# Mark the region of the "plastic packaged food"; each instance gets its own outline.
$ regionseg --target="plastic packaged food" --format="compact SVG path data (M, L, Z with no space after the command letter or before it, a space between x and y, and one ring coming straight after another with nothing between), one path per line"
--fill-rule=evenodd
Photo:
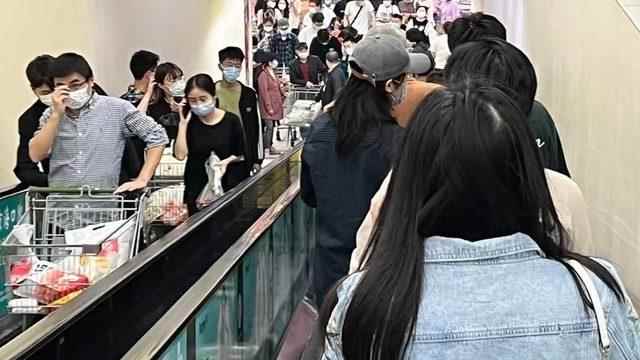
M207 173L209 181L196 200L196 206L201 209L209 205L218 198L224 194L224 191L222 185L222 179L225 173L220 165L221 160L213 151L205 164L205 169Z
M89 286L89 279L83 275L68 273L61 271L58 265L44 261L40 261L32 265L32 270L28 277L22 281L20 285L14 292L17 296L35 299L40 303L44 304L48 304L71 293L85 288Z

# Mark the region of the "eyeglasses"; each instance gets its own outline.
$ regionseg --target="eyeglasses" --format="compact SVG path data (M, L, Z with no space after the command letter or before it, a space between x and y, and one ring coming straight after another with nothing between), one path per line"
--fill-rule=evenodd
M73 83L68 85L69 90L73 92L81 89L87 84L87 83L86 79L85 81L78 83Z
M230 67L241 68L242 66L242 62L224 61L222 64L223 67Z

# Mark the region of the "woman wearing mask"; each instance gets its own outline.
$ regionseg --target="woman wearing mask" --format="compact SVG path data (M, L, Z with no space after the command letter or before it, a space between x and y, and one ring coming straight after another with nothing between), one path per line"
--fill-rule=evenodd
M281 11L277 8L277 4L276 0L268 0L266 3L264 8L259 10L257 16L258 26L262 25L267 18L269 18L276 21L284 17Z
M178 110L179 112L179 104L182 100L184 96L185 83L183 77L183 71L176 65L172 63L162 63L156 68L155 75L156 88L154 91L150 105L148 107L147 113L166 129L168 135L171 140L175 140L177 135L177 127L179 119Z
M428 36L434 31L434 23L433 16L430 17L430 9L424 6L419 6L416 11L416 15L410 19L407 28L410 29L415 28L423 32Z
M259 77L258 75L259 102L261 114L265 129L263 138L265 149L269 150L270 154L277 154L279 153L273 146L274 123L277 123L283 119L284 115L284 100L285 96L284 85L277 77L273 70L279 66L278 61L272 53L267 53L260 59L262 62Z
M310 206L318 208L318 227L316 251L314 262L312 291L317 303L322 304L325 295L335 282L347 274L350 256L355 246L356 231L367 213L370 201L385 177L391 165L396 139L401 130L391 115L392 106L401 103L406 95L406 73L422 73L426 64L420 61L424 57L408 54L402 38L389 34L380 34L375 36L365 37L356 47L351 58L351 76L330 109L313 121L302 155L301 191L303 200Z
M246 177L246 172L242 164L244 160L244 138L240 121L236 115L216 108L216 97L215 84L212 78L206 74L198 74L188 80L185 91L186 99L180 112L180 123L174 151L175 157L180 161L187 159L184 177L185 188L184 201L188 207L190 216L198 211L196 200L208 182L205 164L213 151L221 159L220 166L224 175L222 179L222 186L225 191L232 189Z
M537 145L530 135L525 116L512 98L499 90L482 84L463 85L436 91L421 105L410 124L391 178L390 189L381 211L379 222L367 251L369 259L359 272L343 280L327 298L319 324L326 344L323 359L439 359L443 360L500 359L640 359L639 320L613 267L605 261L586 257L568 250L564 231L552 202Z
M266 51L270 51L270 46L271 40L273 36L277 35L275 29L275 21L269 18L264 20L261 29L258 34L259 40L257 47L257 49L261 49Z

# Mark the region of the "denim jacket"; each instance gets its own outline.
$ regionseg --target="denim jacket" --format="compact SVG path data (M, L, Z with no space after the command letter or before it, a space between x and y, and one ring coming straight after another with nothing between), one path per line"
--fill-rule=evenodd
M566 267L559 262L545 258L539 246L529 237L523 234L515 234L510 236L474 242L451 238L433 237L425 241L423 293L415 330L407 351L406 359L465 359L570 360L612 359L619 360L640 360L640 323L630 303L620 303L612 291L597 277L591 274L603 304L611 341L610 351L604 356L600 350L596 321L592 311L584 306L576 284ZM342 360L342 326L352 295L363 273L356 273L345 280L338 288L338 302L328 323L323 360ZM614 268L605 263L615 277Z

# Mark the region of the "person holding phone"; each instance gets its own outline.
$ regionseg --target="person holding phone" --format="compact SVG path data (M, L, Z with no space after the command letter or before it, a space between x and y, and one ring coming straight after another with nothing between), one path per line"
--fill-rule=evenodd
M150 104L146 110L148 114L166 129L170 140L175 140L177 136L177 130L179 119L178 110L179 112L179 103L184 99L185 82L183 78L184 74L181 68L174 63L166 62L157 66L155 73L154 82L156 85L151 98ZM138 107L141 111L145 110Z
M245 150L243 131L239 117L231 112L224 111L216 107L216 86L214 81L208 74L199 74L194 76L187 81L185 90L186 98L181 104L180 119L174 151L175 158L181 161L187 159L184 176L185 189L184 196L184 201L188 208L190 216L199 211L196 203L198 197L209 181L205 167L207 161L213 151L222 160L215 166L220 166L224 175L222 179L222 186L225 192L231 189L248 177L244 164Z
M115 192L127 192L145 188L152 177L168 142L167 134L162 127L127 101L119 98L98 95L94 89L94 78L92 68L82 56L74 53L65 53L56 58L51 65L49 74L53 82L54 90L51 101L52 105L44 113L40 119L40 127L29 144L29 156L34 163L50 158L49 186L66 188L88 186L93 188L112 189L118 186L120 177L122 158L127 138L138 137L146 143L147 160L136 178L120 186Z

